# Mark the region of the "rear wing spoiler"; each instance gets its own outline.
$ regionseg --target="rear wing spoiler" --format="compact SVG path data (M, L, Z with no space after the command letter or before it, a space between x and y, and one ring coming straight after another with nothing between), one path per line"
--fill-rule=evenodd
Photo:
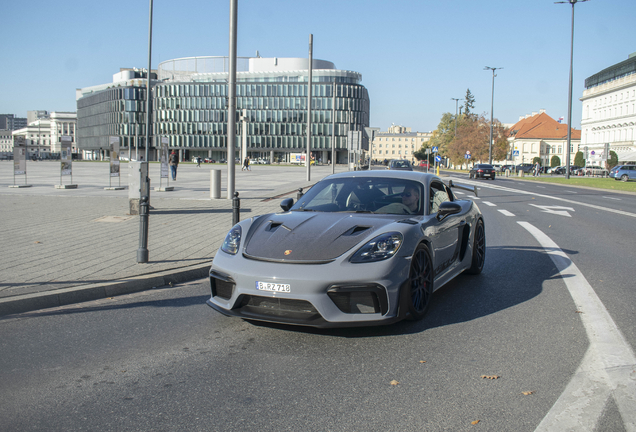
M465 190L474 193L477 198L478 195L477 188L474 186L468 186L464 185L454 184L452 180L448 180L448 186L451 188L456 188Z

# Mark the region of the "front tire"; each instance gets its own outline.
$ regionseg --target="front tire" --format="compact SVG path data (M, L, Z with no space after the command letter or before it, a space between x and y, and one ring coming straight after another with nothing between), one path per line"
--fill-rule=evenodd
M471 266L466 272L466 273L474 275L480 274L482 271L485 263L486 243L484 222L480 219L477 223L474 236Z
M410 320L420 320L425 316L430 304L433 292L433 277L434 271L431 256L428 248L424 244L420 244L415 251L411 260L411 264L409 274L409 278L403 292L403 305L407 313L406 318Z

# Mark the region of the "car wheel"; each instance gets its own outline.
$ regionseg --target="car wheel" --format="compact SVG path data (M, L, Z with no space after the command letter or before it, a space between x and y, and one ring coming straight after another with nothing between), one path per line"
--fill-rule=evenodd
M433 291L433 268L432 261L429 250L425 245L421 244L417 248L412 258L410 268L408 282L403 293L403 304L407 312L406 318L412 320L419 320L424 317L429 307Z
M625 174L621 176L621 181L626 182L628 181L628 175Z
M470 274L476 275L481 273L483 269L485 262L486 245L485 230L484 224L482 220L479 220L475 229L475 234L473 244L473 250L472 257L471 266L466 272Z

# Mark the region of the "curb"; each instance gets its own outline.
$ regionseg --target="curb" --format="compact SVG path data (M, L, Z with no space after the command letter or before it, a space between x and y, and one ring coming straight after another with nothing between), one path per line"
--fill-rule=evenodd
M207 277L211 263L154 273L142 276L123 279L96 284L84 285L38 293L28 294L0 299L0 316L10 315L89 301L138 292L173 283L183 283Z

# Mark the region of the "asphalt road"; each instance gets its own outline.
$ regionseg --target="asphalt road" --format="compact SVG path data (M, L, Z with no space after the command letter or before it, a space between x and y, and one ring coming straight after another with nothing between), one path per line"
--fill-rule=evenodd
M378 430L399 431L444 430L533 431L555 413L560 401L568 401L567 390L576 385L577 368L587 360L590 347L596 346L585 318L598 316L587 300L573 300L572 287L588 282L631 351L636 344L636 298L634 294L633 227L636 208L634 196L548 186L539 190L535 185L501 180L471 182L480 186L478 204L486 218L488 260L481 276L461 276L435 293L430 313L422 322L406 322L386 327L324 331L284 326L262 325L222 316L205 305L210 290L206 281L0 319L0 430L138 430L361 431ZM634 430L635 425L622 409L629 404L620 392L601 393L598 398L601 410L569 414L581 426L571 430ZM574 265L562 272L554 255L559 248ZM547 247L530 225L556 243Z

